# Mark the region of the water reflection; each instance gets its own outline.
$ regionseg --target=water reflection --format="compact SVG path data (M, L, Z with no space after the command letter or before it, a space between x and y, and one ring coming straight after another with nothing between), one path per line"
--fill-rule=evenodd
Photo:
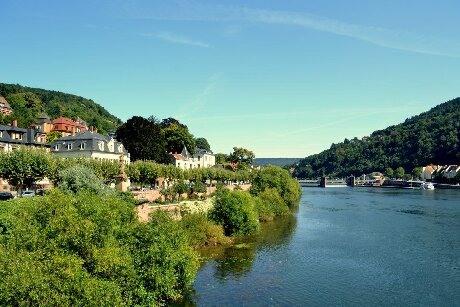
M297 220L295 215L292 215L278 218L271 222L261 223L261 229L257 234L236 239L235 245L225 247L221 246L203 248L199 251L203 260L202 267L207 266L211 266L213 270L213 278L217 281L222 284L226 282L230 279L238 281L243 277L250 273L255 259L259 252L269 252L274 251L290 243L293 234L297 224ZM171 306L195 306L194 302L199 300L193 288L184 298L181 302L176 302Z

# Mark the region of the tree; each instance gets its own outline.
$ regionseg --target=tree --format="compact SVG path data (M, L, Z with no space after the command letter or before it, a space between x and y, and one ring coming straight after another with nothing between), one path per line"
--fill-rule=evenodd
M58 139L62 137L62 132L60 131L52 131L47 133L46 134L46 141L47 143L51 143Z
M142 160L152 160L161 163L169 162L166 153L166 143L164 134L159 124L138 116L134 116L118 128L116 132L117 141L121 141L131 156L131 161Z
M34 182L44 178L48 172L50 164L50 156L43 150L39 149L20 147L20 148L2 156L0 160L0 175L12 185L17 187L20 195L23 187L31 187Z
M392 168L391 167L387 167L385 170L385 176L389 178L392 178L394 176L394 172Z
M252 164L255 157L254 153L251 151L245 148L239 147L233 147L233 152L229 155L228 159L230 162L237 163L241 163Z
M204 149L208 151L212 151L211 150L210 146L208 142L205 138L200 137L195 139L196 147L199 148Z
M94 171L87 167L80 165L75 165L75 166L62 170L61 173L62 183L58 186L64 191L76 193L82 190L86 190L92 193L100 195L107 195L109 192L108 188L104 184L102 179L96 175Z
M255 201L248 192L230 191L227 189L220 189L217 193L214 203L214 207L209 213L211 220L223 226L226 235L245 235L254 233L258 228L258 216L255 210Z
M422 177L422 173L423 169L422 167L415 167L412 171L412 175L416 178L420 178Z
M228 156L228 155L221 153L217 153L216 155L215 153L216 164L223 164L227 162Z
M405 172L404 168L400 167L399 167L395 170L394 174L396 178L403 178L403 177L405 173Z
M163 132L165 137L166 145L166 151L174 153L179 153L183 151L184 145L192 155L195 151L196 147L195 139L191 133L189 132L187 127L177 123L173 123L168 126L163 128Z

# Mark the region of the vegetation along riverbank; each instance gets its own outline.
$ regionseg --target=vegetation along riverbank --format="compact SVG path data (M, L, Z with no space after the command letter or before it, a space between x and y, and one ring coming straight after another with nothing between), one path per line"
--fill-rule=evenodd
M4 202L0 208L0 305L59 305L63 306L96 305L156 305L180 298L183 292L192 284L199 265L198 248L205 245L230 244L236 237L257 232L260 221L267 221L279 216L288 214L296 207L300 197L300 186L286 170L271 166L252 173L247 177L252 186L249 191L231 191L222 186L215 192L209 209L195 212L183 210L181 220L174 220L166 212L159 210L152 213L148 222L140 222L135 209L138 202L129 191L122 193L111 190L107 185L116 174L116 164L106 168L101 166L103 161L54 159L45 152L20 149L2 157L0 165L0 174L19 187L26 186L40 177L48 175L56 187L42 196L30 198L22 198ZM210 180L223 183L226 179L223 171L216 171L214 175L198 178L199 182ZM189 171L169 175L171 181L191 180Z

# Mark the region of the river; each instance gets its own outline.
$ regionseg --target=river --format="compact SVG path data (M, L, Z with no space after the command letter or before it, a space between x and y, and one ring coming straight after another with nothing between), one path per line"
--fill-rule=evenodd
M232 248L213 248L204 251L204 255L212 259L203 264L196 278L193 290L180 305L217 306L273 306L377 306L460 306L460 190L407 190L372 188L304 188L299 208L295 215L264 224L259 234L245 239Z

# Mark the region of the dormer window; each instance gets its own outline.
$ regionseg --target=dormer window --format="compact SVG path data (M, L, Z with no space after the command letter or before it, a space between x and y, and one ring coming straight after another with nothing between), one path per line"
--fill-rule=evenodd
M53 149L56 151L60 150L59 149L59 145L57 144L55 145L54 145Z
M80 150L84 150L86 147L86 143L80 143L79 148Z
M118 152L121 152L119 153L123 152L123 145L119 144L121 145L118 145Z
M3 131L0 131L0 138L4 137L3 136Z
M72 143L68 143L66 146L67 150L71 150L72 148Z
M98 142L98 147L100 151L104 151L104 143L101 141Z

